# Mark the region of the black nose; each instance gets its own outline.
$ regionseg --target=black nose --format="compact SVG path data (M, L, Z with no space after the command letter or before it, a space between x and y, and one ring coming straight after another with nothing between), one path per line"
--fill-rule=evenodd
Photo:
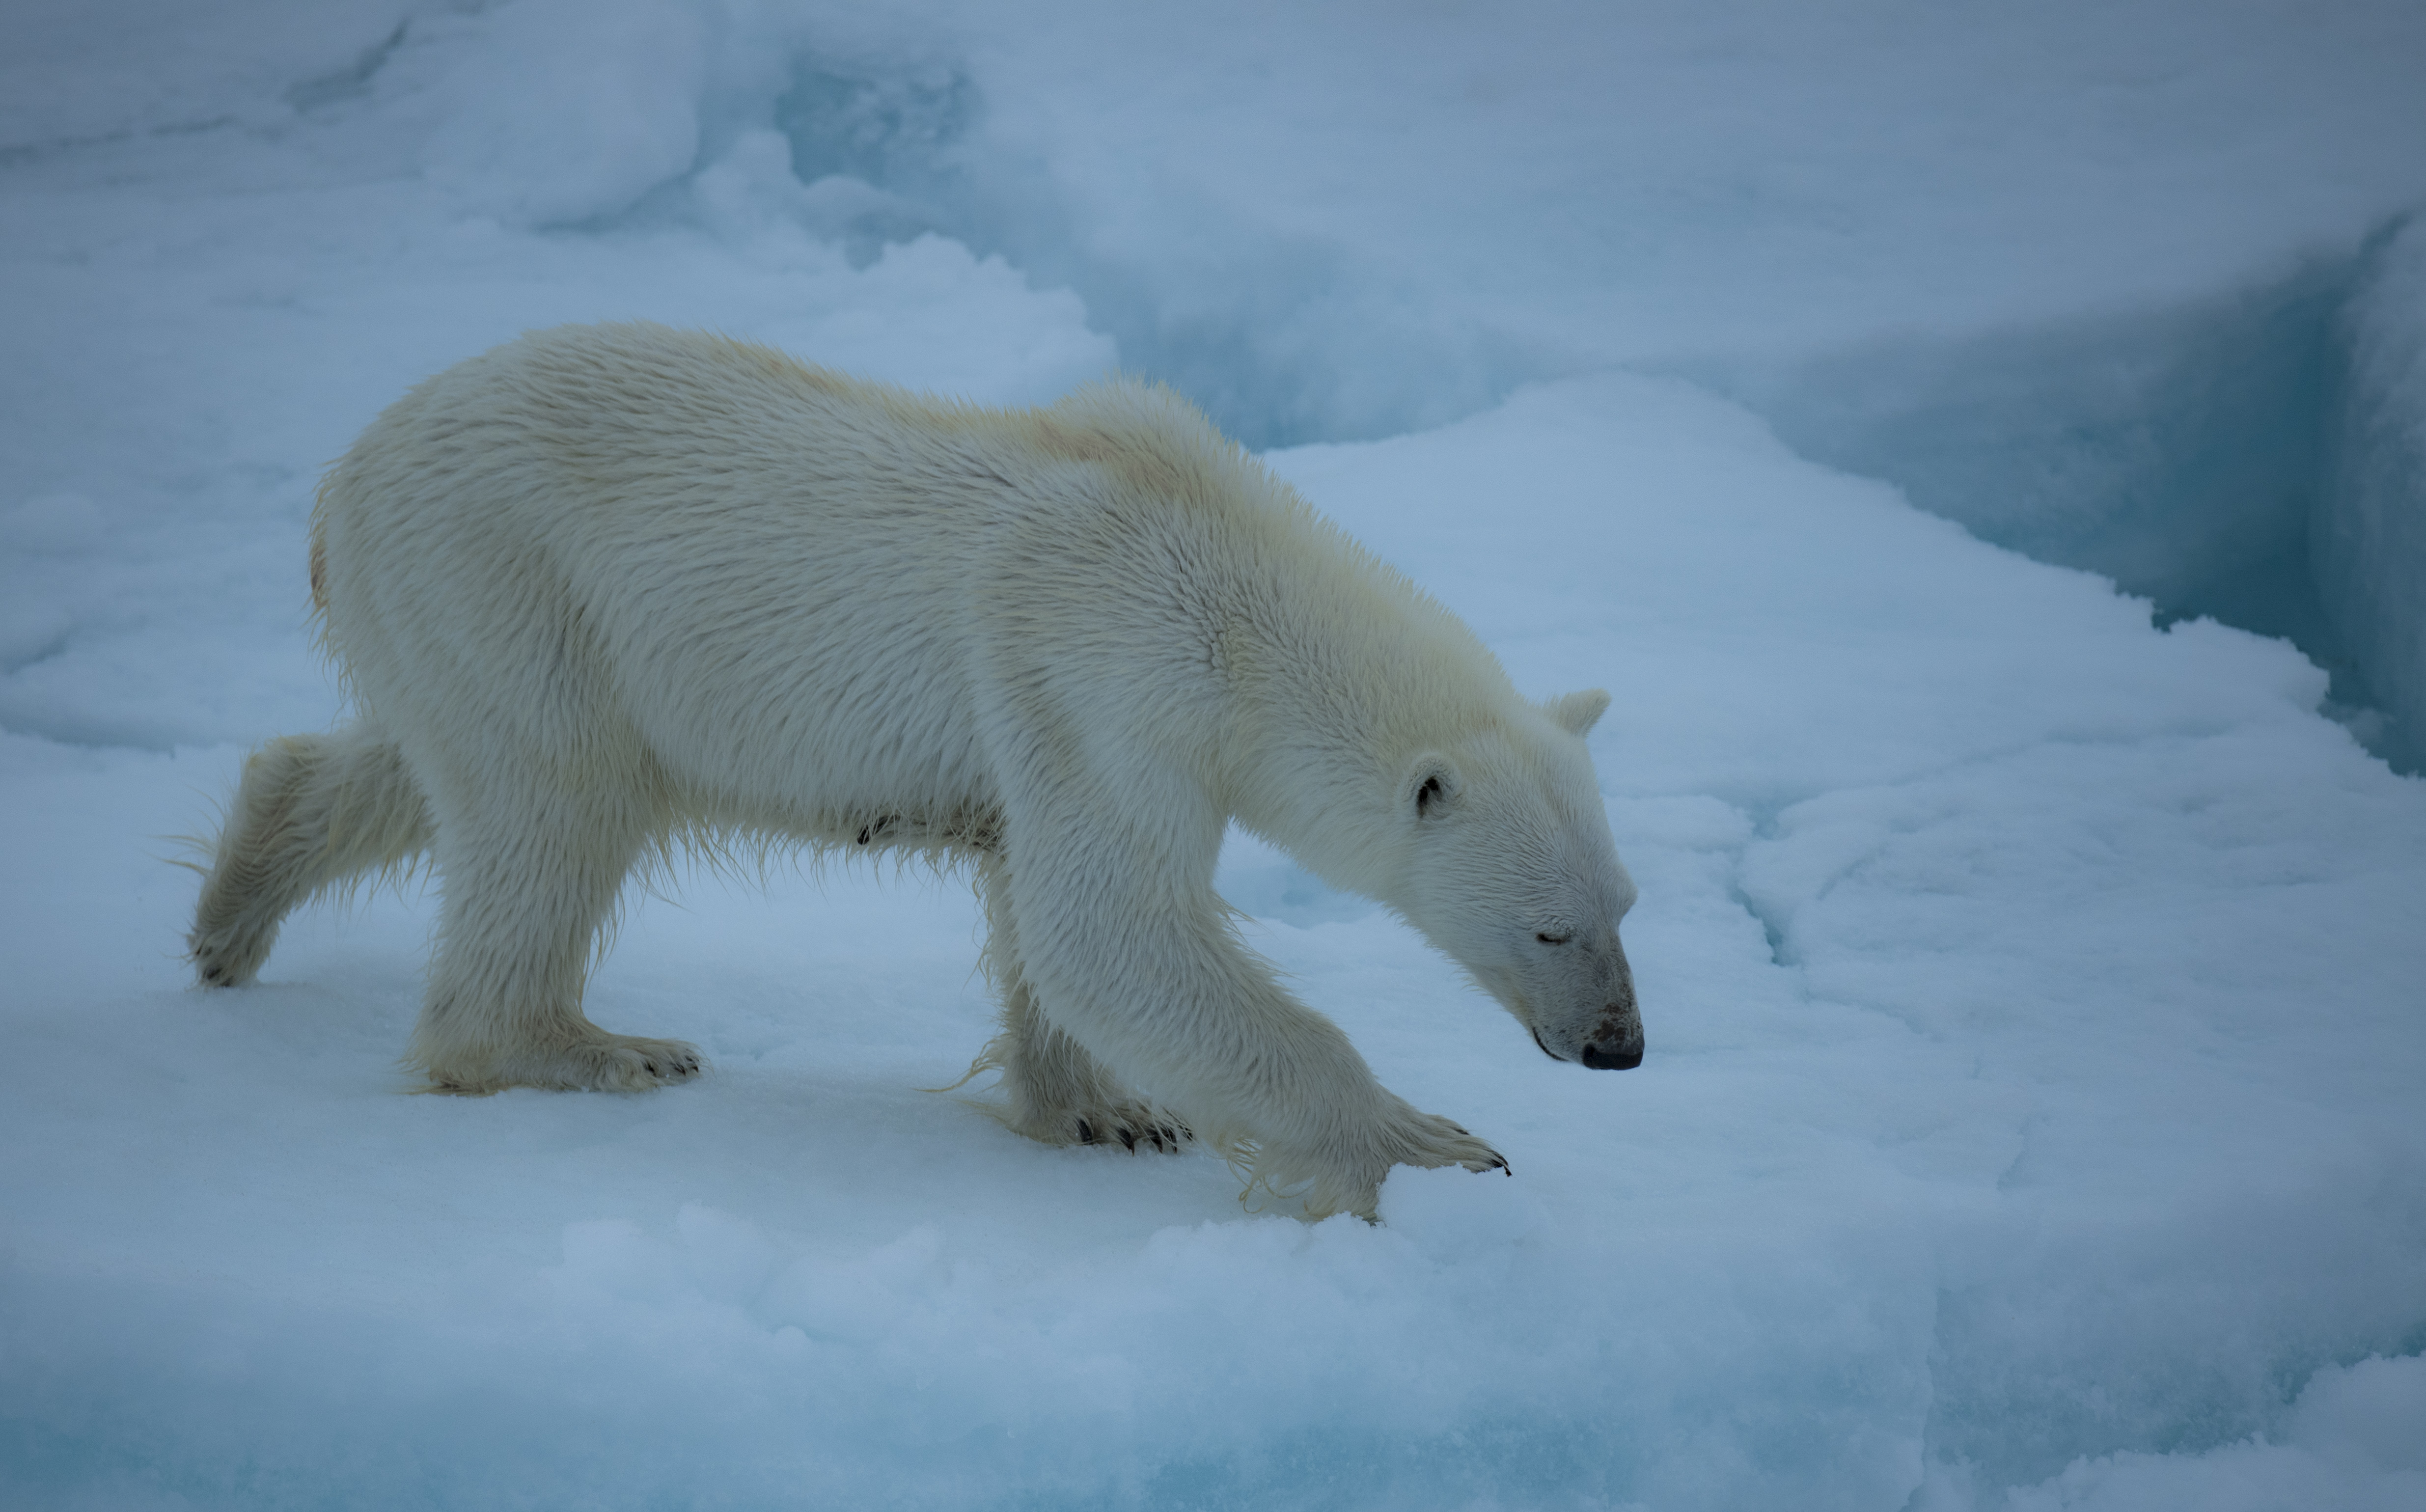
M1587 1045L1580 1054L1581 1064L1592 1070L1629 1070L1640 1066L1643 1058L1643 1043L1637 1039L1617 1053L1605 1052L1596 1046Z

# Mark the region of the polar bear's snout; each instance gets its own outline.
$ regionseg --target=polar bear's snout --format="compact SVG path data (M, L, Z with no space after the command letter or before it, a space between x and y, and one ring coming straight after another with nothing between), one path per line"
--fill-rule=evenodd
M1536 1045L1554 1060L1572 1060L1593 1070L1630 1070L1639 1067L1644 1058L1645 1037L1640 1019L1629 1011L1621 1012L1622 1005L1613 1005L1594 1034L1572 1056L1557 1054L1537 1027L1531 1032Z
M1628 981L1602 1009L1572 1057L1589 1070L1630 1070L1640 1066L1644 1056L1645 1032Z
M1578 1006L1568 1027L1555 1028L1546 1037L1538 1026L1534 1031L1535 1042L1555 1059L1569 1060L1593 1070L1631 1070L1641 1065L1644 1054L1644 1032L1629 968L1612 928L1597 949L1586 952L1592 982L1574 994L1591 1007Z
M1621 1021L1605 1024L1603 1030L1583 1047L1578 1058L1585 1067L1595 1070L1631 1070L1641 1065L1644 1054L1644 1035L1640 1020L1628 1010Z
M1583 1066L1595 1070L1631 1070L1641 1065L1644 1053L1644 1032L1634 993L1630 971L1620 958L1618 989L1604 1008L1588 1041L1582 1046L1578 1058Z
M1642 1064L1645 1037L1630 973L1611 930L1605 951L1577 952L1577 956L1601 956L1586 967L1593 983L1571 987L1567 999L1596 1006L1578 1006L1564 1024L1554 1015L1545 1017L1534 1005L1557 999L1552 983L1536 983L1537 988L1552 988L1539 996L1517 993L1511 1002L1512 1010L1528 1028L1535 1044L1550 1058L1596 1070L1631 1070Z

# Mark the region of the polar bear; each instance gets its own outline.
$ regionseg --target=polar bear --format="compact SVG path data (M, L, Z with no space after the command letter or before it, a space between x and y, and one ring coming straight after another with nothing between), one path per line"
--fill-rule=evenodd
M310 896L429 854L443 883L443 923L409 1061L436 1089L650 1088L700 1072L692 1046L601 1031L580 1009L587 968L627 874L688 840L914 854L974 866L1002 1025L977 1063L1001 1071L1006 1122L1046 1143L1210 1144L1312 1213L1371 1213L1392 1166L1505 1167L1490 1145L1386 1091L1335 1024L1293 998L1237 939L1211 879L1229 821L1283 846L1320 878L1394 909L1498 1000L1551 1057L1603 1069L1639 1065L1643 1037L1618 924L1637 895L1614 846L1583 737L1609 702L1602 691L1528 702L1464 624L1352 542L1167 389L1115 379L1033 411L981 409L852 379L721 336L624 323L533 333L424 382L381 414L324 480L313 526L311 588L359 716L333 734L277 739L250 758L204 882L188 947L202 984L251 982L286 913Z

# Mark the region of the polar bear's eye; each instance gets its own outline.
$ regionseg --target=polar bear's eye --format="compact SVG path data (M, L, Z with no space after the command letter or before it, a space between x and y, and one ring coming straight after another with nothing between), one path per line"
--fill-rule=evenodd
M1554 934L1546 932L1540 932L1535 936L1538 942L1550 945L1559 945L1570 942L1574 937L1570 934Z

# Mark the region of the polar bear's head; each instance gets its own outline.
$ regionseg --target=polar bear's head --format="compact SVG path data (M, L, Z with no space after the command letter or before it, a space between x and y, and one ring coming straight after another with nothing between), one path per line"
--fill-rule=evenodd
M1502 1004L1551 1057L1597 1069L1631 1069L1643 1058L1643 1031L1618 926L1638 893L1616 853L1583 738L1609 703L1606 692L1572 694L1418 754L1403 770L1399 792L1406 866L1394 900L1412 923Z

